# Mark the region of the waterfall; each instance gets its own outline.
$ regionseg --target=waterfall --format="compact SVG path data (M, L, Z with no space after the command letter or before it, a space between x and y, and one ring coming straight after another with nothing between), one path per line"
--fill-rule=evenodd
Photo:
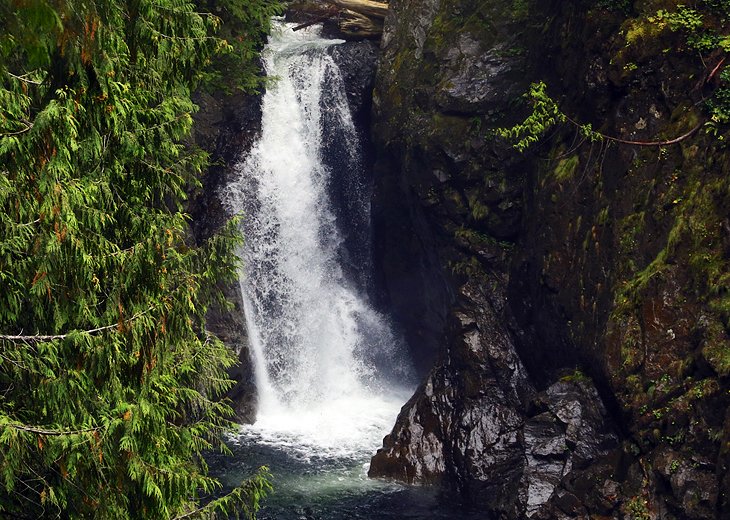
M390 426L405 395L382 376L379 367L386 366L395 372L407 373L406 363L400 360L401 346L385 318L370 306L360 281L368 278L369 261L365 258L355 258L346 251L345 239L363 246L369 243L368 189L362 165L361 144L351 115L339 70L326 49L343 41L322 39L316 27L294 32L284 24L277 25L263 53L265 69L270 80L262 101L262 132L248 156L237 166L238 179L227 188L224 198L232 211L243 215L244 246L241 285L259 396L257 423L249 430L261 442L278 442L336 450L373 450ZM346 187L346 200L329 200L334 182ZM337 171L327 165L326 150L341 150ZM336 205L346 205L347 222L336 218ZM348 269L342 264L349 257Z

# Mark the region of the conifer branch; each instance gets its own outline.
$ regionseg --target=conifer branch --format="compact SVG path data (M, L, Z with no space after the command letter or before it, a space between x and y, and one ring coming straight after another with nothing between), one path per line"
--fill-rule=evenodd
M142 128L137 131L142 134L158 129L178 121L186 116L192 116L192 112L188 111L184 111L179 114L174 118L160 123L156 125Z
M209 509L210 509L207 504L206 506L201 507L193 510L187 513L174 517L173 520L181 520L194 517L196 515L200 514Z
M0 340L34 343L66 339L69 335L69 333L65 334L53 335L0 335ZM118 324L116 324L78 332L82 333L93 334L118 327Z
M19 135L25 133L29 131L33 128L33 124L31 123L23 122L27 125L23 129L13 132L9 132L0 134L0 136L6 137L8 136L12 136Z
M40 223L40 218L34 220L33 221L22 223L17 224L18 227L25 227Z
M165 39L176 41L184 42L186 43L192 41L210 41L217 42L221 40L215 36L205 35L207 36L182 36L170 35L163 32L155 28L153 24L146 19L142 19L142 21L152 33Z
M212 13L208 12L189 10L182 10L164 6L156 2L154 5L155 8L175 14L188 16L191 15L202 17L219 18L218 16Z

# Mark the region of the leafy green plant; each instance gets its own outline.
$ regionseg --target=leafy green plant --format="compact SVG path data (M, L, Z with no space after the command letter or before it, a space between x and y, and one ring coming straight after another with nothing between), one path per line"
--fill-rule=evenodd
M592 141L602 140L603 136L593 131L590 124L581 125L569 118L562 112L557 104L546 92L547 87L545 83L541 81L531 84L525 96L530 102L532 106L532 111L523 122L517 124L510 128L499 128L494 131L496 135L514 142L513 147L522 153L532 145L538 142L548 130L559 124L568 122L576 126L582 136Z
M676 11L659 10L656 15L648 18L649 21L657 25L661 28L668 26L672 31L682 31L686 36L688 45L692 48L701 52L710 52L716 48L720 48L726 51L730 50L730 37L719 34L715 31L709 28L705 21L705 16L695 9L687 7L683 5L679 5Z
M650 520L651 517L648 506L648 501L644 498L640 496L634 496L626 502L625 506L626 512L631 520Z
M669 469L670 474L673 474L677 472L680 467L680 463L679 460L674 459L671 463Z
M710 119L712 127L721 124L726 124L730 123L730 69L725 69L720 75L721 83L728 86L717 89L712 97L706 101L706 105L710 113Z
M730 3L723 0L708 2L704 12L682 5L678 5L676 11L660 10L655 15L648 18L650 22L661 28L667 27L671 30L683 34L689 47L703 54L709 54L716 51L730 52L730 34L725 33L727 19L730 12ZM709 120L706 124L708 130L720 139L724 138L718 130L718 126L730 123L730 71L721 69L724 59L711 71L710 78L719 70L720 85L705 104L710 116Z
M578 368L575 368L574 371L561 377L559 381L566 382L571 382L578 383L585 382L587 383L592 381L591 378Z
M510 128L500 128L495 130L496 136L515 141L513 147L522 153L539 140L546 131L558 123L566 122L566 118L552 98L546 93L546 85L543 81L532 84L525 96L532 104L532 113L522 122Z

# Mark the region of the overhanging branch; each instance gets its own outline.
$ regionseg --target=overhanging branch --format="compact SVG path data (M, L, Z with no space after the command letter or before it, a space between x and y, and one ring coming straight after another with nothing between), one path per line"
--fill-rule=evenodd
M63 340L74 334L95 334L120 327L118 322L117 324L110 325L84 330L76 331L68 333L55 335L42 335L38 334L34 335L0 335L0 340L12 341L13 342L36 343L50 341ZM136 314L127 320L125 320L121 323L128 323L136 319L152 310L152 307L144 311Z

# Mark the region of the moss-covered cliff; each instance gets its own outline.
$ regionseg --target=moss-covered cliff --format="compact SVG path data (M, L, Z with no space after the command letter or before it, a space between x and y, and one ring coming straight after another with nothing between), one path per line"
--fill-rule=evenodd
M427 384L419 390L421 407L406 407L383 451L374 460L375 473L397 476L394 466L413 467L424 457L405 448L460 435L421 419L429 407L438 418L492 413L467 394L467 375L481 368L457 366L452 345L466 333L460 325L448 326L448 313L478 313L486 300L521 358L537 394L525 393L511 404L523 422L516 442L523 451L523 473L514 477L528 492L514 510L495 499L486 504L510 516L522 514L536 517L729 518L730 366L730 168L723 109L725 2L698 2L693 13L669 1L603 2L559 2L440 0L393 0L386 24L374 101L375 133L379 151L379 199L381 263L391 299L412 340L441 352L430 380L446 369L456 393L431 398ZM549 483L547 497L535 507L529 496L530 448L525 429L551 402L543 390L576 368L594 381L622 441L617 449L593 452L590 463L565 469ZM614 139L586 140L570 122L554 128L525 155L490 137L492 128L512 125L530 110L520 95L537 80L546 81L549 94L570 118ZM445 462L440 473L464 482L502 479L498 471L474 470L480 452L466 448ZM487 294L482 300L458 288L466 282ZM621 141L652 143L672 140L700 127L674 145L630 144ZM493 347L494 338L482 333L476 350ZM559 418L556 428L571 427Z

